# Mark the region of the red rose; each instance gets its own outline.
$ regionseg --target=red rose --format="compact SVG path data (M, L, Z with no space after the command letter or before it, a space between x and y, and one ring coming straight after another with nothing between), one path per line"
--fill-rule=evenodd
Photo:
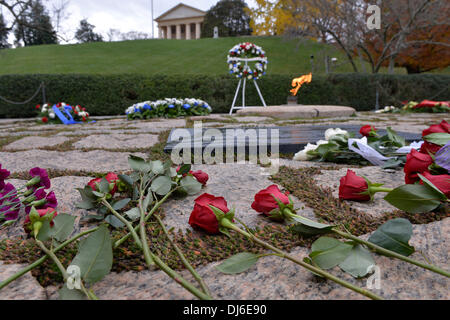
M368 183L364 178L357 176L355 172L351 170L348 170L346 175L340 179L339 194L339 199L343 200L364 201L368 201L371 199L369 194L360 194L368 190Z
M428 154L429 153L435 154L441 147L441 146L425 141L422 145L420 149L420 153Z
M219 233L219 223L216 216L212 210L209 206L209 204L219 209L225 213L228 213L227 203L223 197L216 197L210 194L205 193L194 200L195 202L194 208L190 216L189 220L189 224L194 228L199 228L211 234Z
M197 180L199 182L205 186L209 178L208 174L200 170L196 170L198 171L192 171L188 172L191 173Z
M424 172L422 175L427 179L443 193L448 197L446 198L450 198L450 175L446 174L447 175L433 175L428 172ZM423 184L422 180L420 184Z
M114 195L117 190L117 186L116 182L120 179L119 178L117 175L117 174L110 172L105 177L106 180L110 183L115 183L114 187L109 193L112 195ZM103 179L101 178L97 178L90 181L89 181L87 185L91 187L94 191L98 191L97 188L97 184Z
M371 136L374 136L374 133L376 133L377 129L374 127L370 125L366 125L360 128L360 134L367 137Z
M440 124L432 125L427 129L424 130L422 134L423 138L424 137L430 134L437 133L450 133L450 124L448 123L444 120L442 120L442 122Z
M43 123L47 123L48 122L48 118L47 117L43 117L42 120Z
M48 207L49 208L35 210L39 213L40 218L48 214L49 213L53 213L53 217L51 218L50 225L52 228L54 225L53 219L58 215L58 214L56 210L54 208ZM26 233L30 233L32 230L31 221L28 214L23 224L24 229Z
M288 193L282 193L277 185L272 185L267 188L258 192L253 199L255 199L251 206L255 211L262 213L270 217L270 212L275 209L279 208L277 201L273 198L276 197L280 201L285 204L291 203L288 197Z
M407 155L406 163L404 167L405 179L406 184L412 184L420 180L417 174L420 173L427 172L429 166L433 163L433 159L430 155L419 152L414 149Z
M36 104L36 109L40 109L41 106L38 104L37 106Z

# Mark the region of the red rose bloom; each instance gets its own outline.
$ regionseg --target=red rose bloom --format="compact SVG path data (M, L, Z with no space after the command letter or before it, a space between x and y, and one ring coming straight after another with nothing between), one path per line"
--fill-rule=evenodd
M429 153L435 154L436 152L440 150L441 146L425 141L422 145L420 149L420 153L428 154Z
M215 234L219 233L219 223L216 216L212 210L209 206L209 204L219 209L225 213L229 212L226 201L223 197L216 197L210 194L205 193L200 196L194 200L195 202L194 208L190 216L189 220L189 224L194 228L199 228L211 234Z
M278 204L274 198L275 197L283 203L288 205L290 202L289 197L288 199L287 193L282 193L277 185L272 185L267 188L258 192L253 199L255 199L251 206L255 211L262 213L270 217L270 212L275 209L279 208Z
M115 183L114 187L110 192L111 195L114 195L117 190L117 186L116 182L120 179L119 178L117 175L117 174L110 172L105 177L106 180L110 183ZM97 188L97 184L103 179L101 178L97 178L90 181L89 181L87 185L91 187L94 191L98 191Z
M197 180L199 182L204 185L206 185L206 184L209 179L209 178L208 174L200 170L196 170L198 171L190 171L190 172Z
M364 178L357 176L355 172L351 170L348 170L346 175L340 179L339 194L339 199L343 200L364 201L368 201L371 199L369 194L360 194L368 190L368 183Z
M405 179L406 184L412 184L420 180L417 174L419 173L428 172L428 167L434 162L430 155L419 152L414 149L407 155L406 163L404 167Z
M360 133L362 135L368 137L373 135L373 132L376 132L377 130L376 128L370 125L366 125L362 127L361 126Z
M47 117L43 117L42 120L43 123L47 123L48 122L48 118Z
M450 198L450 175L433 175L428 172L423 172L423 176L427 179L443 193L448 197L446 198ZM422 180L420 184L423 184Z
M53 227L54 225L53 219L58 215L57 211L53 208L49 207L48 208L35 210L39 213L40 217L42 217L48 214L49 213L53 213L53 216L50 222L50 226ZM24 229L26 233L30 233L32 230L31 221L28 214L23 224Z
M42 107L39 105L40 104L36 105L36 109L40 109Z
M444 120L442 120L442 122L440 124L432 125L427 129L424 130L422 134L423 138L424 137L430 134L437 133L450 133L450 124L448 123Z

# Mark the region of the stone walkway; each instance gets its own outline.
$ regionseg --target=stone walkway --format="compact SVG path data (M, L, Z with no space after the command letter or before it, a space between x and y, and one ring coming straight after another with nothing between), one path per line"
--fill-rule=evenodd
M79 220L90 213L85 210L76 209L75 204L80 200L76 188L82 187L96 174L112 171L121 172L128 170L127 158L130 153L148 158L148 149L158 144L160 134L170 129L191 126L193 121L203 121L203 126L226 127L240 127L262 125L268 126L326 124L335 128L342 124L372 124L379 128L391 127L396 130L419 133L431 124L441 122L442 114L425 114L404 116L369 113L365 112L353 117L318 119L295 119L277 120L269 117L214 115L181 119L174 119L139 121L128 121L122 117L102 117L92 124L67 126L61 125L42 126L29 119L0 119L0 163L14 174L21 174L36 166L62 171L69 174L52 178L52 187L58 198L60 212L67 212L77 216L77 231L90 227ZM250 271L234 276L221 274L214 267L219 263L213 263L197 269L208 284L215 299L360 299L361 297L332 283L319 280L298 266L274 257L264 257ZM197 165L193 167L208 172L210 179L204 191L227 199L230 208L235 207L237 214L249 227L270 223L251 209L254 193L272 184L267 176L261 175L261 167L253 164L223 164L219 165ZM376 263L381 267L382 289L374 291L388 299L450 299L449 281L443 277L396 260L376 256ZM95 285L94 290L100 299L193 299L190 295L160 271L112 273ZM437 265L448 269L450 218L425 225L415 225L411 243L418 250L412 258L423 261L420 251ZM0 291L0 299L57 299L55 287L42 288L31 274L27 275ZM191 229L187 222L196 196L191 196L182 200L170 201L164 205L166 215L165 222L168 226L183 230ZM373 181L384 183L391 188L403 183L403 171L383 171L376 167L355 168L356 174L363 174ZM351 203L352 207L370 216L377 217L384 212L394 210L377 194L374 203L369 204ZM343 166L340 170L326 171L314 178L318 185L331 188L336 197L340 177L346 174ZM0 232L0 239L25 237L18 224ZM24 267L16 264L7 265L0 261L0 281ZM302 168L321 165L313 162L302 162L282 159L280 164L296 168ZM313 209L308 207L298 199L294 199L296 207L302 215L315 220ZM356 280L335 269L331 272L360 286L365 286L365 280ZM309 249L298 247L291 252L299 257L307 255ZM17 186L23 185L24 180L11 180ZM77 176L70 176L71 172L77 172Z

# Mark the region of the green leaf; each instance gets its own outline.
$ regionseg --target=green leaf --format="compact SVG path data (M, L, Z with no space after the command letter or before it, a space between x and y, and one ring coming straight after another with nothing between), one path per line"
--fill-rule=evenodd
M172 187L172 180L166 176L160 176L153 180L153 181L150 188L154 192L159 195L163 196L170 192L170 191Z
M152 166L151 163L146 162L145 160L139 157L132 155L130 155L128 159L128 161L129 165L132 170L145 173L150 171L152 170Z
M93 202L89 200L90 201L82 201L77 203L76 206L77 208L82 209L89 210L95 207Z
M201 183L197 181L194 177L188 175L188 176L183 177L180 182L181 187L189 194L187 195L192 195L196 194L201 191L202 185Z
M86 187L82 189L80 188L76 188L79 192L82 199L82 201L76 204L76 208L84 209L88 210L94 208L95 206L94 202L96 198L94 194L91 192L93 191L91 187L87 186Z
M429 180L419 173L418 175L421 180L422 180L424 184L435 190L435 191L441 195L441 199L443 200L447 200L447 196L440 190Z
M79 267L81 271L81 276L84 281L91 284L100 280L111 271L113 258L111 238L108 228L103 224L99 229L91 234L85 239L80 242L78 254L75 257L71 264Z
M109 215L105 218L105 222L109 223L109 224L115 228L121 228L126 225L125 224L113 215Z
M450 134L448 133L433 133L424 137L424 141L425 140L431 143L442 146L446 145L450 140Z
M391 127L389 127L385 130L387 131L387 136L389 140L390 141L395 145L399 147L402 147L406 145L405 137L404 139L403 137L398 135Z
M152 162L152 171L155 175L159 175L164 173L165 171L163 163L159 160L157 160Z
M409 256L415 251L414 247L410 246L408 242L409 242L412 234L412 225L407 219L401 218L390 220L385 223L378 228L371 236L368 241L386 249L396 252L405 256Z
M53 236L53 229L50 225L50 223L48 220L44 220L42 223L42 227L41 227L37 236L37 239L43 242L50 240Z
M346 259L350 253L353 246L349 244L345 243L333 238L325 237L321 237L312 244L312 251L309 255L313 262L315 264L321 268L326 270L334 267L338 265Z
M183 164L182 166L181 164L180 171L179 169L178 174L182 175L185 174L189 173L189 172L191 169L191 165L189 164Z
M375 263L370 252L365 248L359 244L353 245L353 247L348 256L344 261L339 264L339 267L344 271L352 275L353 277L358 278L363 277L368 274L369 268L370 266L375 265Z
M151 203L153 201L153 197L151 192L149 189L149 191L143 202L143 209L146 211L148 207Z
M216 217L219 222L225 217L225 213L219 209L211 205L209 205L210 208L216 216Z
M99 185L98 187L100 192L104 194L109 193L109 182L104 178L102 178L99 183ZM93 191L94 194L98 196L95 191Z
M333 225L330 225L319 223L301 216L297 216L293 217L291 216L292 219L297 223L291 227L291 230L297 233L309 236L320 234L324 234L332 232Z
M222 263L216 267L220 272L227 274L236 274L241 273L247 270L253 266L258 260L260 256L252 253L246 252L242 252L244 253L239 253L227 259Z
M113 206L112 204L112 208L117 211L122 209L132 200L129 198L125 198L127 199L123 199L116 202L114 202Z
M434 189L424 185L416 185L408 184L397 188L387 194L384 199L392 205L399 209L409 213L420 213L429 212L435 209L440 205L441 193L435 191Z
M67 239L73 231L75 221L76 217L68 214L62 213L60 213L53 219L54 225L52 228L52 237L56 239L57 241L61 242Z
M131 209L125 212L125 213L129 218L130 220L135 221L139 219L140 217L140 212L139 208L135 207Z
M93 190L93 194L98 197L101 198L103 198L105 195L105 193L94 191Z
M81 290L75 289L72 290L68 289L66 284L64 284L64 286L58 291L60 300L87 300L87 298L86 296Z
M119 179L124 183L130 187L132 187L134 182L132 178L130 176L126 175L120 175L122 174L118 175Z

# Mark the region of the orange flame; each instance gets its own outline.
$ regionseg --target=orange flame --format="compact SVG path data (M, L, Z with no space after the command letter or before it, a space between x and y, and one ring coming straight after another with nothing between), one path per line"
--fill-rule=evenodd
M309 75L304 75L298 78L293 79L292 82L292 87L296 87L295 88L290 90L293 96L296 96L299 90L302 86L302 85L306 83L310 83L312 80L312 73L307 74Z

